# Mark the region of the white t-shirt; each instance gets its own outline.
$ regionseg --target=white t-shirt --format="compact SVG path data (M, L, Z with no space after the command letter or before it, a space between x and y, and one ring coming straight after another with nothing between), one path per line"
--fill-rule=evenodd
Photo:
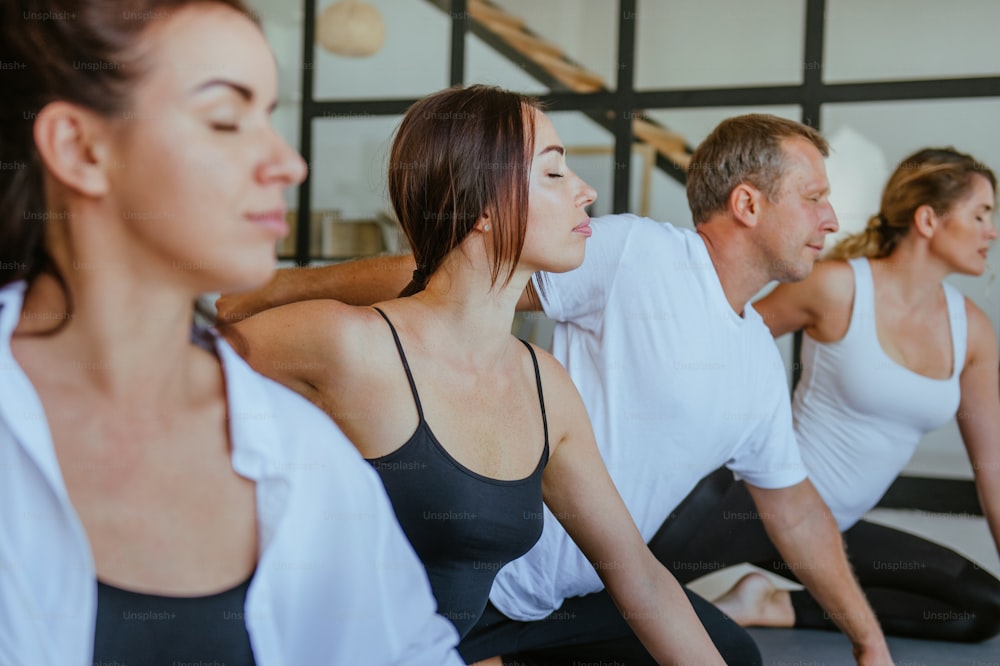
M848 529L876 505L911 458L923 436L953 419L960 402L960 379L966 356L967 326L964 296L954 286L944 283L952 339L953 371L948 379L933 379L913 372L884 354L876 332L874 288L869 261L861 257L849 261L854 273L855 285L850 325L843 339L833 343L821 343L804 334L801 356L804 369L793 400L795 429L803 458L814 486L830 508L841 531Z
M256 483L259 560L247 593L244 616L256 663L261 666L292 664L334 664L456 666L464 663L453 648L459 639L452 623L434 612L436 607L425 571L397 522L378 476L328 417L300 396L255 372L221 339L216 345L226 380L233 470ZM67 494L40 399L11 353L10 336L20 317L24 283L15 283L0 289L0 666L83 666L92 664L97 598L96 574L87 535Z
M546 314L557 321L552 351L567 369L585 401L603 459L644 539L648 541L700 479L725 464L747 482L762 488L788 487L807 477L793 435L788 391L783 364L769 331L749 304L742 319L729 305L702 238L693 232L631 215L614 215L592 220L593 232L582 267L564 274L547 274L536 283ZM532 550L500 571L490 595L494 604L509 617L522 620L540 619L558 608L565 598L599 591L604 586L589 562L548 510L542 536Z

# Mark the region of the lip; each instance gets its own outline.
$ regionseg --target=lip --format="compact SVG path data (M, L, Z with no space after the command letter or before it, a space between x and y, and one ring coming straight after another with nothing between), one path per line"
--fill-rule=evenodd
M275 234L280 238L288 234L289 228L285 215L284 209L274 209L272 210L245 214L245 219L254 224L258 225Z
M590 225L589 217L586 221L574 227L572 231L581 235L585 237L592 237L592 229Z
M818 254L822 253L824 246L822 245L808 244L807 247L813 250Z

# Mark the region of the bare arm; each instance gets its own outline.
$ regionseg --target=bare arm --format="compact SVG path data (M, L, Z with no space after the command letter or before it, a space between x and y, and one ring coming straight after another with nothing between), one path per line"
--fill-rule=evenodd
M265 310L287 304L316 299L332 299L351 305L370 305L395 298L411 280L415 265L411 254L367 258L323 266L279 269L265 286L249 292L222 295L216 302L219 318L224 322L239 321ZM523 311L541 309L533 285L529 282L517 305L517 309Z
M961 399L956 419L973 467L980 502L996 546L1000 554L1000 379L997 338L989 319L979 308L967 300L969 343L967 358L960 380Z
M224 321L239 321L259 312L282 305L314 299L331 299L352 305L369 305L394 298L410 281L414 267L412 255L403 255L374 257L324 266L280 269L266 285L254 291L223 295L216 303L220 319Z
M669 571L658 562L643 540L609 475L599 454L583 403L569 378L551 357L541 354L547 365L546 382L546 403L554 408L551 420L554 435L564 425L543 476L543 490L546 503L596 569L618 608L651 655L661 664L724 664L679 584Z
M779 489L763 489L747 484L747 488L754 500L768 535L792 570L830 617L852 642L858 665L892 664L887 645L878 622L852 572L846 557L842 539L832 515L810 481L805 480L793 486Z

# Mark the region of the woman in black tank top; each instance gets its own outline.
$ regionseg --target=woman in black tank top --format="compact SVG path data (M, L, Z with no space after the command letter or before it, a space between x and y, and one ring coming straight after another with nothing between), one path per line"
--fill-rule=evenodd
M654 659L660 662L723 663L678 583L648 550L603 466L583 404L567 374L553 358L510 336L515 307L534 271L567 271L581 264L591 230L586 210L596 193L567 167L564 149L552 125L533 99L488 86L447 89L417 102L405 115L391 149L388 186L393 206L418 264L400 298L381 303L377 309L351 307L335 301L310 301L267 310L234 326L246 342L246 357L255 368L305 395L328 412L380 474L405 532L426 567L442 613L465 635L486 609L490 585L500 567L527 551L542 532L543 500L596 567L607 588ZM517 650L514 644L497 648L499 652Z

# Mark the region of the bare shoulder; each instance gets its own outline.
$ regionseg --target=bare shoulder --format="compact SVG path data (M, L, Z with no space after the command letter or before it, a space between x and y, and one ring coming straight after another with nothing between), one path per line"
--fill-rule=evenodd
M564 366L549 352L531 343L538 361L546 412L553 441L557 441L576 428L583 426L590 428L589 418L580 394Z
M550 392L554 393L569 388L576 390L564 366L547 350L533 343L528 342L537 359L542 383L547 397Z
M841 261L828 260L817 263L811 273L803 280L779 284L769 293L753 305L775 337L804 329L815 339L825 342L831 342L843 336L847 329L853 298L853 271L848 263Z
M826 302L832 304L852 304L854 292L854 275L853 270L848 262L840 260L825 260L817 263L812 274L805 281L812 283L814 293Z
M822 342L833 342L842 339L849 329L854 295L854 273L848 262L837 260L818 262L813 272L806 281L812 284L806 296L809 300L809 306L813 312L813 325L806 327L806 332L815 339Z
M330 338L330 352L338 356L338 366L352 375L360 375L366 377L378 376L381 366L391 367L394 374L399 363L398 356L389 324L373 307L348 305L337 301L312 301L324 304L323 317L315 320L316 330L315 335Z
M269 320L268 327L275 334L285 333L292 334L299 343L311 343L310 347L323 348L329 351L338 351L341 345L363 344L366 332L374 322L372 315L378 316L370 309L347 305L335 300L320 299L287 304L265 311L250 318L246 322Z
M997 340L995 330L988 315L968 297L965 297L965 303L968 332L968 343L967 358L971 360L985 356L992 359L997 356Z
M236 332L244 338L233 342L247 346L248 358L253 364L255 358L273 363L284 362L290 371L298 369L295 374L322 381L332 379L331 375L353 374L369 364L370 359L379 357L388 334L385 323L374 309L349 305L333 300L320 299L293 303L266 310L234 325Z

